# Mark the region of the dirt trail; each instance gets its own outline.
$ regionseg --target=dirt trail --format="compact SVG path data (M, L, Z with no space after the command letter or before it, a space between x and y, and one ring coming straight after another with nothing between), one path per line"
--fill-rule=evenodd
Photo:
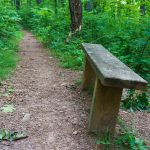
M0 112L0 128L5 128L10 130L21 131L25 131L29 136L28 138L21 140L16 141L11 143L5 142L0 143L0 150L92 150L94 146L95 140L94 142L95 137L91 137L93 136L88 134L88 117L90 105L90 99L85 99L83 94L80 93L80 90L73 86L75 82L81 75L79 72L72 71L63 69L59 67L56 59L48 55L46 51L37 41L31 33L25 31L25 35L20 47L21 49L20 53L21 59L16 71L12 77L3 83L2 89L0 87L0 92L4 92L8 88L14 88L14 93L8 96L0 96L0 107L6 104L10 103L14 104L16 110L12 113L4 113Z
M19 53L21 59L13 76L9 79L3 82L0 86L0 107L4 106L4 104L14 104L16 110L12 113L4 113L0 111L0 129L5 128L12 131L26 131L29 137L25 139L16 141L11 143L6 141L0 142L0 150L94 150L96 137L88 133L88 118L90 110L91 97L86 93L81 92L80 88L75 86L75 83L82 75L78 72L68 70L58 67L59 65L56 59L48 54L48 50L44 49L31 33L25 31L25 35L20 45L21 50ZM140 112L129 113L120 109L120 115L128 125L133 127L133 130L137 130L139 135L145 138L150 145L150 113ZM14 92L10 92L14 90Z

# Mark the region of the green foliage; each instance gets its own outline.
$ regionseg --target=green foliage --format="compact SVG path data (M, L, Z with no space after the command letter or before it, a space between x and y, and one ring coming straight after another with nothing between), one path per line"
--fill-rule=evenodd
M104 133L103 136L99 137L98 135L96 142L97 145L103 145L103 148L107 150L111 149L122 150L146 150L150 149L150 147L146 145L146 142L142 139L137 137L135 133L133 133L130 129L126 127L126 125L122 119L118 119L119 131L119 132L114 139L113 141L112 139L109 132Z
M27 135L23 132L12 132L5 129L1 129L3 130L0 130L0 141L5 140L12 141L21 139L26 138L27 138Z
M88 26L85 29L83 26L83 39L86 39L87 42L96 43L100 43L109 50L115 55L122 61L142 76L149 81L150 81L148 68L150 68L149 60L150 48L149 50L150 45L150 41L148 41L149 35L146 33L150 32L149 30L150 26L150 22L147 17L143 18L140 18L136 16L134 17L125 16L123 15L118 17L114 17L111 13L107 12L103 14L99 13L95 15L92 12L91 14L87 13L86 12L84 22L84 26ZM143 50L144 48L144 52L143 54Z
M116 141L116 145L119 145L121 148L123 144L124 147L130 148L130 150L147 150L148 148L148 146L146 146L145 141L141 139L134 137L136 136L132 133L134 132L128 131L124 132L120 133L121 134L117 137Z
M4 105L4 106L0 108L1 111L5 113L12 113L15 109L13 104L8 104Z
M0 93L0 96L6 96L6 97L14 93L15 91L15 89L13 87L9 86L4 92Z
M146 80L150 80L149 68L150 68L149 58L150 50L150 39L149 41L150 33L150 23L149 16L141 17L138 10L139 4L136 5L132 8L131 6L131 14L125 13L129 8L125 5L119 15L115 14L112 6L114 3L113 1L109 6L105 8L105 12L101 13L97 12L84 12L83 27L82 31L77 35L71 38L69 42L65 42L69 34L70 20L69 13L67 9L61 9L56 17L54 11L50 8L43 6L43 8L31 8L21 10L22 23L33 31L45 45L53 50L56 55L58 55L62 63L62 66L69 68L70 67L75 69L82 68L83 64L83 55L80 46L82 42L99 43L103 45L121 60L138 73L143 76ZM134 15L132 15L133 13L134 10Z
M119 119L119 123L120 129L119 136L118 134L115 140L115 145L118 145L121 149L125 148L123 149L138 150L146 150L150 149L150 147L146 145L145 141L142 139L136 137L135 133L131 132L130 129L127 128L123 120L121 119Z
M18 44L19 40L21 37L21 33L19 32L20 28L18 25L18 23L20 20L20 19L16 12L13 10L7 7L4 7L0 6L0 80L1 80L6 77L10 73L13 68L15 68L17 60L18 60L16 53L18 49Z
M111 136L109 132L107 132L103 134L103 136L97 138L96 143L98 146L100 144L110 146L111 144Z
M122 107L129 110L130 111L135 111L139 110L139 111L143 110L147 110L150 111L150 100L147 93L145 92L142 93L138 93L134 90L130 90L128 93L128 95L126 99L122 102Z

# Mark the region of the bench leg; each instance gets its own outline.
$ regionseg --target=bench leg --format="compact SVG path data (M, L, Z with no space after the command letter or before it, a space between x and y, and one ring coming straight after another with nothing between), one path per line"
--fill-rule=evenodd
M91 66L91 65L88 60L86 56L85 59L85 66L83 75L83 79L82 90L86 90L91 88L92 89L93 89L96 77L94 72Z
M109 132L112 136L114 135L116 122L117 117L119 110L120 103L122 92L122 88L103 86L101 83L99 79L96 79L94 91L90 115L90 122L89 126L90 130L91 131L101 136L101 135Z

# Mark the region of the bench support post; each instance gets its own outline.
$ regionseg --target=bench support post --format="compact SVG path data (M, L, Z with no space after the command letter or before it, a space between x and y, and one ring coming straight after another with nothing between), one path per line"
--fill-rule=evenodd
M113 136L115 131L115 129L116 121L119 110L120 103L122 92L122 88L113 87L103 86L98 78L97 77L95 84L93 97L90 115L90 123L89 125L90 131L95 132L95 133L100 135L100 136L108 132Z
M96 76L92 67L91 66L91 65L88 60L86 56L85 59L85 66L83 75L83 79L82 90L86 90L91 88L91 90L94 86L95 81L96 77Z

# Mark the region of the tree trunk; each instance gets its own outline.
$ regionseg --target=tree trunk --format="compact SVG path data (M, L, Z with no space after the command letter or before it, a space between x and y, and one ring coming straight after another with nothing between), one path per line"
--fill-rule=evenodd
M140 9L141 15L146 15L146 7L144 3L140 5ZM142 1L145 2L145 1L146 0Z
M94 10L93 9L93 0L88 0L85 4L85 10L90 11Z
M72 34L74 34L80 31L81 30L82 20L82 5L81 0L69 0L69 4L71 19L71 30Z
M55 14L56 16L58 12L58 0L54 0L54 4Z
M65 7L65 0L60 0L60 4L62 8Z
M39 6L42 2L42 0L36 0L36 1Z
M31 5L31 0L27 0L27 3L30 7Z
M16 0L16 9L19 10L20 8L21 3L20 0Z
M10 0L11 6L15 6L15 1L14 0Z

